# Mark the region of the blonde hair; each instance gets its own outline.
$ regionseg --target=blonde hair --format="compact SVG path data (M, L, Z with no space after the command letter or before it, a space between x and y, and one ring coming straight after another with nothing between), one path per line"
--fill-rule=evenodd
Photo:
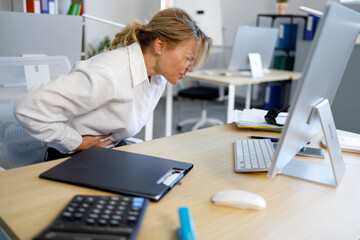
M139 43L143 51L158 38L164 40L167 44L172 45L195 39L199 42L199 51L197 59L194 62L194 68L201 66L209 56L210 49L212 45L212 40L199 28L195 22L184 10L177 8L170 8L158 12L151 20L148 24L142 24L138 22L131 22L123 31L116 34L115 38L112 42L110 48L112 50L121 47L125 47L130 45L135 42Z

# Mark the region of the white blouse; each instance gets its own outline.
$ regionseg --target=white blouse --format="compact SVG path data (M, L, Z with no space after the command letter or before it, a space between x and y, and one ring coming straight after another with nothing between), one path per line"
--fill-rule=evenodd
M116 142L134 136L144 127L157 104L165 88L166 79L160 75L152 76L149 83L143 55L139 44L135 43L130 46L102 53L87 60L78 62L70 74L61 76L54 81L34 87L22 98L15 104L15 116L21 124L33 137L46 143L48 147L52 147L64 153L72 152L82 143L82 135L105 135L112 133L110 140Z

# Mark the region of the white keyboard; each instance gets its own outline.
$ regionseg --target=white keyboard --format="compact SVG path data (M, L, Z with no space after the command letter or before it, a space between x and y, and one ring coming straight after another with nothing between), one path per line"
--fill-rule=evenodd
M272 143L270 139L258 139L254 140L237 140L234 142L235 162L235 172L251 172L268 171L271 165L273 155L275 150Z

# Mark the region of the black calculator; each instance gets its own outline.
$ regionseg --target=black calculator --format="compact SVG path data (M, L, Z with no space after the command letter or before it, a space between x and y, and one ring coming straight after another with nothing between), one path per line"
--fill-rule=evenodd
M126 196L122 197L118 196L102 196L76 195L49 226L42 232L33 239L36 240L46 240L50 239L55 240L74 240L108 240L117 239L122 240L135 239L140 228L149 200L144 198Z

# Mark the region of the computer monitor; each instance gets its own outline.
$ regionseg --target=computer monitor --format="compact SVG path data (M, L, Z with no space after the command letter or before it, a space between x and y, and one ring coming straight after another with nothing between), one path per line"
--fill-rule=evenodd
M259 53L261 57L263 69L269 69L271 65L276 44L279 30L276 28L254 27L246 26L238 26L234 40L230 59L228 69L233 70L250 70L250 65L248 55L250 53Z
M321 19L313 41L310 53L305 64L297 90L290 106L288 118L282 132L278 146L275 151L272 164L267 176L272 177L279 173L330 185L336 186L340 181L344 173L344 165L334 122L329 105L333 100L353 49L360 30L360 14L336 2L333 2L327 6L325 14ZM322 127L327 143L331 162L331 166L320 165L297 161L292 159L301 148L304 147L307 141L320 131Z

